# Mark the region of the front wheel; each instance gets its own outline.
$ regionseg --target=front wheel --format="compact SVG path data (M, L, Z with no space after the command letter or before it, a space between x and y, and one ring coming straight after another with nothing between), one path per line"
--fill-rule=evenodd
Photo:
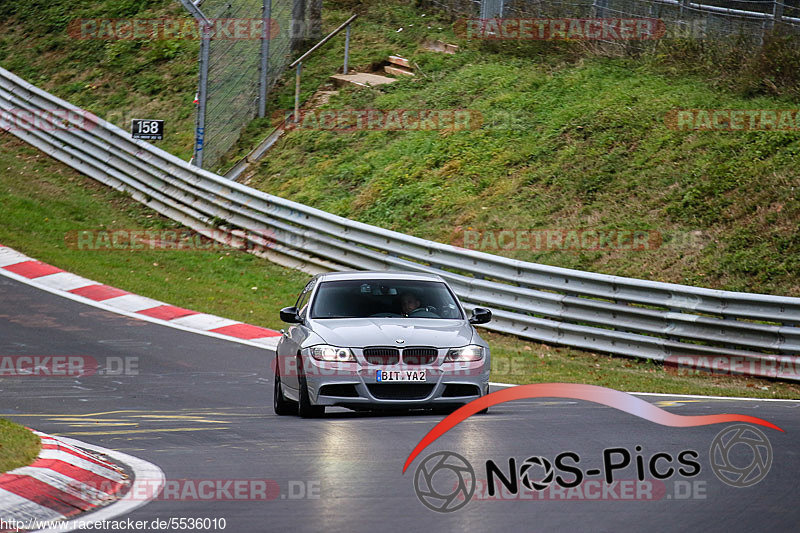
M298 411L298 403L288 399L283 395L279 370L279 362L276 358L276 363L274 377L274 386L273 405L275 414L282 416L295 415Z
M298 415L302 418L317 418L323 416L325 411L325 406L312 405L311 402L306 379L302 369L302 359L298 357L298 369L300 369L299 385L300 387L299 396Z

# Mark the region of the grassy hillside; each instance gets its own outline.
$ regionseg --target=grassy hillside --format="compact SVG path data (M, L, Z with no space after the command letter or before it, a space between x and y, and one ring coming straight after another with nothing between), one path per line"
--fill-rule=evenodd
M448 33L447 25L427 29L432 18L398 2L368 9L354 27L353 64L362 72L391 53L405 56L418 66L418 76L376 89L345 88L324 107L331 109L469 109L481 112L485 123L474 131L365 132L293 131L280 141L249 180L252 186L351 218L435 240L458 244L465 231L548 229L639 230L656 232L663 244L650 251L497 251L518 259L607 273L732 290L800 296L800 175L796 167L800 138L797 132L689 132L668 130L664 117L675 108L788 109L799 107L790 97L750 95L751 89L733 92L698 74L679 75L673 63L660 64L651 57L637 59L590 56L572 46L547 43L464 43L451 34L446 40L462 44L462 51L453 57L424 50L420 45L425 35ZM342 51L332 44L324 57L329 64L338 65ZM290 108L288 87L278 103ZM307 81L304 94L309 95L315 84Z
M75 39L69 30L71 20L88 19L189 17L180 3L174 0L74 0L69 2L37 0L4 0L0 6L0 65L30 82L127 130L132 118L160 118L166 120L166 136L157 145L187 160L191 157L194 143L194 98L197 88L197 56L200 43L190 39L168 41Z

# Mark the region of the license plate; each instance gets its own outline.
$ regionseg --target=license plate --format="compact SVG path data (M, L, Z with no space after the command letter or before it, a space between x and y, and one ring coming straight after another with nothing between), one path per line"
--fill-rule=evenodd
M389 370L385 371L379 369L376 373L376 382L426 382L426 370Z

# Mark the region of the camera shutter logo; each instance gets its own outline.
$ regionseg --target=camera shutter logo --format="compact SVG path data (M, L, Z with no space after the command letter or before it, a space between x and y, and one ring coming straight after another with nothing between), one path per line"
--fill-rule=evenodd
M764 433L752 426L743 424L728 427L717 434L712 442L709 453L712 470L722 482L734 487L741 488L748 487L756 484L766 477L771 467L773 456L771 444ZM745 447L749 447L751 451L744 453ZM749 464L742 466L747 461L746 457L750 458Z
M539 491L543 490L551 484L554 478L554 470L549 460L540 456L535 456L527 459L520 468L520 477L523 485L529 489ZM534 466L538 466L544 470L544 477L539 481L531 479L531 470Z
M421 462L415 471L414 486L418 499L429 509L439 512L451 512L459 509L468 504L474 493L476 486L476 478L474 470L468 461L459 454L448 451L442 451L430 455ZM439 482L435 479L439 473ZM454 487L451 482L457 480ZM447 484L447 488L442 487Z

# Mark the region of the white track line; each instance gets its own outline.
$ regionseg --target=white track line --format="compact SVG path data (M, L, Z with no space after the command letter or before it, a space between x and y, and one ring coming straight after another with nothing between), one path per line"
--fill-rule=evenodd
M193 328L174 323L174 321L166 321L145 315L127 311L106 305L102 302L93 301L73 294L41 285L32 280L0 268L0 275L7 277L44 291L87 305L125 316L184 331L259 348L264 349L270 352L274 355L275 351L275 347L257 342L254 342L258 339L249 340L234 337L209 331L198 330ZM0 246L0 254L4 249ZM276 335L274 338L279 339Z
M83 525L111 520L119 516L126 514L156 498L163 488L165 481L165 475L159 467L146 461L124 453L81 442L71 438L59 437L63 441L70 445L82 448L108 456L116 462L128 466L134 474L134 480L126 496L108 506L95 511L83 514L78 518L67 521L46 529L39 530L35 533L51 533L72 531ZM148 497L138 498L134 495L148 494Z
M666 397L678 397L704 399L727 400L758 401L761 402L800 402L800 399L783 399L761 398L732 397L724 396L709 396L697 395L679 394L657 393L637 392L633 392L629 394L645 396Z
M635 392L628 392L627 394L643 396L653 396L658 397L707 399L720 400L738 400L747 401L770 402L800 402L800 399L781 399L759 398L734 397L722 396L713 396L693 395L681 394L659 393ZM520 386L517 384L513 384L490 382L488 385L498 387L506 387L504 388Z

